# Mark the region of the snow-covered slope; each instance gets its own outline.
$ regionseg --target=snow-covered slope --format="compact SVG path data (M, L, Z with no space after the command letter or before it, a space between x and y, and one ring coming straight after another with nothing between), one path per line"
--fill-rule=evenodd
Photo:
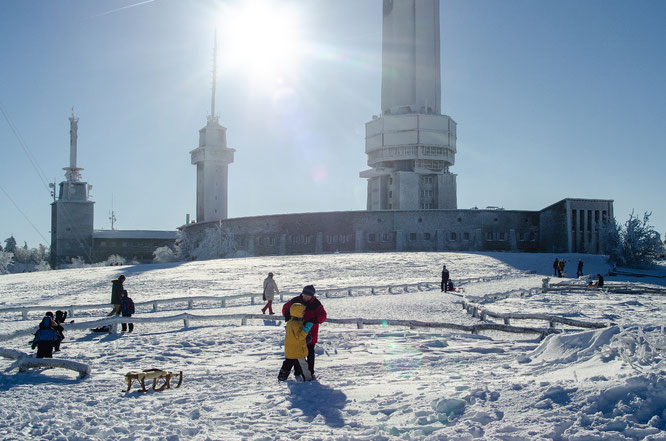
M242 327L240 318L193 322L185 329L182 321L137 323L134 333L102 334L70 326L58 357L88 364L92 374L80 380L76 371L48 369L18 373L13 360L0 358L0 439L57 439L180 440L287 439L358 440L417 439L460 440L651 440L666 439L666 383L663 354L666 348L664 296L656 294L617 294L597 291L539 292L543 278L551 275L553 258L566 256L570 273L580 255L488 253L389 253L248 258L163 265L95 268L0 276L0 309L34 305L55 306L101 304L110 301L110 279L123 272L128 278L125 285L135 302L190 296L234 296L259 292L266 272L273 271L281 291L297 293L303 285L314 284L318 291L359 286L379 287L373 296L369 288L337 291L343 295L320 296L330 318L402 319L472 325L481 323L460 306L463 298L485 299L483 306L498 312L533 312L608 323L610 327L594 330L568 328L541 341L538 335L485 332L477 335L438 329L324 323L320 330L315 383L276 382L283 355L284 324L279 320L251 319ZM148 305L138 308L135 319L173 316L187 312L198 315L257 314L261 305L251 305L249 296L220 306L218 301L197 301L189 311L186 303L164 304L156 312ZM142 394L122 392L125 372L153 367L185 372L182 388ZM3 322L0 336L36 328L42 312L29 312L29 320L21 320L21 312L0 312ZM441 293L437 284L442 262L450 269L452 278L464 288L463 292ZM75 325L101 320L109 309L75 310ZM30 353L29 336L0 340L0 348ZM586 274L606 273L608 267L600 256L583 256ZM609 277L610 285L622 280L634 287L666 279ZM547 321L512 321L511 325L548 328ZM403 290L403 285L430 282L429 288Z

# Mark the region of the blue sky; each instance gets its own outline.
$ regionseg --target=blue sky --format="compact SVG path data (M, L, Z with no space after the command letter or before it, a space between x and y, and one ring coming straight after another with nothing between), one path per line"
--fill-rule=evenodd
M112 199L119 229L174 229L195 213L195 169L189 159L210 108L211 57L214 28L219 28L217 111L231 147L236 149L235 162L229 167L229 217L270 214L365 209L367 183L357 175L367 168L364 150L364 124L380 111L381 35L381 0L279 1L273 15L295 39L289 55L264 44L243 63L227 56L246 39L228 34L228 17L243 7L236 1L100 1L72 0L55 2L8 0L0 17L0 103L48 181L62 181L69 158L69 116L73 105L80 120L78 164L95 200L95 228L108 228ZM651 222L663 236L666 231L666 210L663 171L666 161L666 2L655 0L621 1L441 0L442 71L442 110L458 122L458 153L451 171L458 174L458 208L500 206L510 209L538 210L566 197L614 199L617 220L623 223L631 212L653 211ZM0 240L12 235L32 246L50 241L50 193L36 172L4 116L0 115L1 185L20 209L0 190ZM296 14L293 22L277 13L287 10ZM269 56L276 66L257 67Z

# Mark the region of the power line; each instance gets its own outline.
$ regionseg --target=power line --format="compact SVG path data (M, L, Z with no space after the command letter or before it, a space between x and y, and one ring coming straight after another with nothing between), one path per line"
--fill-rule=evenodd
M37 228L28 217L15 202L11 197L7 191L0 185L0 189L5 195L12 203L15 207L23 216L26 220L32 227L42 238L46 243L50 245L50 241L47 240L41 232Z
M39 165L25 142L20 134L19 130L14 124L5 108L0 101L0 111L3 115L7 123L14 134L23 150L36 172L38 176L42 182L44 186L48 189L48 180L46 177L46 175Z

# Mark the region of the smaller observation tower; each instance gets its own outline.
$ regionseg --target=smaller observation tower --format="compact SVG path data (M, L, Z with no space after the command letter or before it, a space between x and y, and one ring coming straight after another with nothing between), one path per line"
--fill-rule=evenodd
M216 73L217 41L215 37L213 56L211 111L208 117L206 126L199 130L199 146L190 152L191 156L191 163L197 167L196 194L196 222L218 221L228 218L228 165L233 162L235 149L227 147L226 133L227 129L219 124L219 118L215 113Z

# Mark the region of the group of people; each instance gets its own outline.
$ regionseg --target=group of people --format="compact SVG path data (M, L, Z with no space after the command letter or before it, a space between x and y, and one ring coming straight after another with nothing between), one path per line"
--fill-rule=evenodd
M121 274L118 278L111 281L112 285L111 303L113 307L112 311L106 316L108 317L121 315L124 317L131 317L135 312L135 308L133 300L129 296L127 290L125 290L123 284L126 279L125 275ZM129 333L133 331L134 327L133 323L122 323L122 331L125 332L129 329Z
M41 321L32 341L32 349L38 348L36 358L53 358L53 352L60 352L60 345L64 337L64 329L62 325L65 321L68 313L58 310L54 316L53 312L47 312Z
M285 358L278 374L278 381L286 381L293 369L296 378L303 381L310 381L314 379L315 357L315 346L318 341L318 334L319 324L323 323L327 317L326 311L321 303L315 296L316 291L314 285L307 285L302 290L301 294L293 298L284 304L282 308L282 314L286 322L284 348ZM280 293L273 273L269 272L263 283L263 298L266 303L261 310L264 315L268 309L269 315L275 315L272 306L276 294Z

